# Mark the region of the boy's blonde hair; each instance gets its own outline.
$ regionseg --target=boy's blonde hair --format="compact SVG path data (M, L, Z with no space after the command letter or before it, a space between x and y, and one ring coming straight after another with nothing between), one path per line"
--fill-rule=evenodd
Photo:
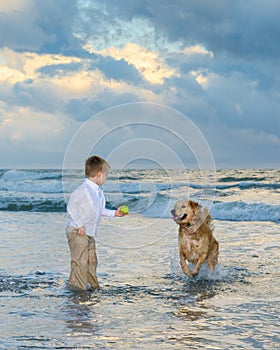
M88 177L93 177L100 171L104 173L108 173L110 169L110 166L108 162L104 159L98 156L92 156L88 158L87 157L85 164L85 176Z

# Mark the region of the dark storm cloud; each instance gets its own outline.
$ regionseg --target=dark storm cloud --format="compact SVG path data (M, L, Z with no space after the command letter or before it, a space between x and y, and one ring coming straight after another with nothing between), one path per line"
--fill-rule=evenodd
M6 12L0 12L0 47L8 47L15 50L20 50L54 53L77 51L78 45L76 38L72 36L72 28L76 13L76 1L60 0L46 0L42 1L31 1L26 3L25 7L22 6L17 10Z
M146 100L157 103L163 103L178 110L194 121L205 135L219 163L227 165L274 164L278 162L278 151L280 143L280 121L278 113L280 106L280 20L280 0L132 0L29 0L8 2L0 6L0 47L4 48L0 53L0 105L3 123L0 127L1 137L6 135L9 124L21 130L20 117L31 115L30 130L42 115L51 115L50 120L56 120L58 130L62 119L68 134L61 134L66 140L71 130L101 111L116 105ZM197 45L198 52L190 50L192 45ZM54 143L50 140L50 149Z
M41 48L43 52L54 53L61 52L59 53L69 54L78 53L80 51L80 46L78 41L72 34L72 30L75 20L77 12L76 1L62 0L45 0L35 2L38 12L38 17L35 23L45 33L52 39L48 41L45 41Z
M32 11L13 11L15 12L5 13L0 12L0 48L7 47L16 50L29 50L34 51L38 50L41 46L43 41L44 42L50 41L54 39L47 33L46 33L35 24L34 19L37 18L37 14Z
M119 81L123 80L128 82L132 82L136 84L140 83L142 79L141 78L139 73L133 66L129 64L124 60L123 59L118 61L110 57L103 57L105 58L100 58L97 63L94 64L94 66L102 71L108 79L114 79Z
M257 82L255 90L263 90L264 94L279 96L280 47L279 43L280 31L280 2L276 0L265 1L261 0L237 0L233 1L227 0L198 0L194 1L176 0L171 2L167 0L156 0L152 2L148 0L125 0L118 2L111 0L104 0L101 7L99 1L91 1L81 10L87 19L87 26L82 36L90 38L94 29L93 45L100 45L103 40L103 46L110 45L114 42L116 46L122 45L121 36L126 40L128 35L124 24L139 18L144 20L142 29L144 33L141 38L141 31L135 35L131 34L131 40L138 40L140 44L145 44L145 23L150 25L155 31L154 35L149 38L150 47L152 47L151 40L155 40L153 44L160 53L163 49L162 44L164 38L169 41L169 46L175 43L184 47L197 44L202 45L215 55L214 60L208 56L197 56L190 59L183 57L180 61L175 55L165 61L173 67L177 67L183 75L192 70L203 68L216 74L226 77L238 73L248 81ZM120 25L119 20L124 21Z
M176 41L181 40L188 45L198 43L205 45L207 49L217 53L225 53L239 57L255 58L264 57L271 60L276 55L280 55L280 47L277 43L280 36L280 23L279 19L280 11L280 2L277 0L233 0L197 0L193 1L179 0L175 0L171 2L168 0L156 0L152 1L146 0L125 0L118 2L111 0L105 0L98 16L96 14L96 19L104 17L106 11L106 19L119 17L128 21L135 17L145 18L146 20L150 21L158 32L165 34L170 41Z

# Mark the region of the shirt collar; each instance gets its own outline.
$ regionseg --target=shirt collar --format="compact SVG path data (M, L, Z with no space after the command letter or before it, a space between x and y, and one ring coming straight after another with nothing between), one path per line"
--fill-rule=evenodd
M99 185L92 181L87 178L85 179L85 183L89 185L93 190L98 191L99 191L100 187Z

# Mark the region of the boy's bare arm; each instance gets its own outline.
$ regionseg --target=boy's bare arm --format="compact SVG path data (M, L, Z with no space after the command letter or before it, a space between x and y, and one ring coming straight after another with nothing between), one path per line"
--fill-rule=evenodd
M121 217L127 215L127 213L125 214L119 209L122 207L119 207L115 212L115 216Z

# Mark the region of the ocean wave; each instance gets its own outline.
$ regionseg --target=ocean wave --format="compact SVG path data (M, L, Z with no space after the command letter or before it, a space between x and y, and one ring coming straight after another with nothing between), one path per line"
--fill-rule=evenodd
M210 190L214 191L216 190L220 191L235 188L243 191L258 188L270 190L280 190L280 184L276 183L243 182L243 183L228 185L214 185L189 183L169 184L160 183L156 184L152 183L139 183L137 182L124 184L122 183L107 182L104 187L105 192L112 193L119 193L135 195L138 194L156 192L164 192L182 189L185 193L188 188L191 189L205 191ZM26 180L6 180L2 177L0 180L0 191L8 191L33 193L71 193L82 181L77 181L76 179L64 181L64 186L62 186L62 182L60 178L49 177L48 179L43 177L41 178L37 177L35 181L30 179Z
M257 188L261 188L271 190L276 190L280 189L280 183L275 183L277 182L272 183L268 183L255 181L245 181L241 182L232 184L224 185L216 185L216 189L221 190L235 188L239 188L240 190L244 190Z
M234 202L218 202L213 205L211 212L212 217L217 220L242 221L270 221L278 223L280 222L280 206L276 205L272 205L261 203L256 203Z
M261 203L247 203L239 201L227 202L209 202L206 200L201 200L199 194L197 194L190 199L200 202L201 205L209 208L212 216L216 220L239 221L271 221L276 223L280 223L280 206ZM132 196L119 196L114 199L110 200L111 207L115 208L122 204L128 205L130 208L130 212L140 214L144 216L156 218L171 218L171 212L177 199L171 197L167 194L155 193L148 196L140 196L136 197Z
M11 170L3 171L1 178L2 180L7 181L17 181L36 180L42 180L61 179L62 177L61 170L44 170L40 169L42 170Z
M135 171L124 173L115 171L103 187L108 206L113 209L125 204L129 206L131 213L136 213L147 217L160 218L171 218L170 211L177 199L181 199L185 197L201 202L207 200L212 203L211 207L211 213L214 219L221 220L244 221L267 221L280 222L280 206L269 204L270 193L275 199L280 188L278 172L268 173L266 178L263 172L258 178L254 172L247 172L246 176L224 176L219 179L216 184L208 183L202 183L199 173L193 175L191 181L183 181L188 179L187 174L178 174L177 181L171 181L162 173ZM66 170L61 176L61 170L52 169L24 170L6 170L0 169L0 211L15 211L64 212L66 207L65 201L79 184L83 182L83 172L79 170ZM254 202L257 197L260 203ZM258 190L260 196L255 196ZM212 202L214 197L216 202Z
M62 181L61 183L62 176L60 171L52 170L35 170L31 171L27 170L6 170L0 177L0 191L22 192L35 193L62 193Z
M253 181L264 181L267 179L264 177L258 177L260 178L246 176L244 177L226 176L228 177L223 177L218 180L218 182L236 182Z
M183 192L187 189L205 191L210 190L214 191L216 190L221 191L229 189L248 190L258 188L270 190L280 190L280 183L275 181L267 181L265 177L256 178L252 176L240 177L225 177L218 180L217 183L207 183L184 181L173 182L167 181L160 182L160 176L156 181L152 181L148 177L147 181L140 181L135 174L127 174L120 176L111 176L103 186L105 191L111 193L124 193L134 195L153 192L166 192L181 188ZM44 193L71 193L83 180L83 175L81 171L77 170L69 170L64 172L62 177L61 170L51 169L46 170L41 169L39 170L1 170L0 175L0 190L4 191Z
M7 182L0 179L0 191L18 192L25 193L23 192L30 193L61 193L63 192L62 185L60 181L53 180L47 181L49 182L35 181L37 182L31 181L12 181Z
M216 220L239 221L269 221L277 223L280 223L280 206L261 203L230 202L220 202L208 203L205 201L200 201L199 198L192 198L192 199L200 202L201 206L208 206L210 210L212 217ZM140 208L142 215L150 217L166 218L171 217L170 211L173 207L175 203L175 199L165 195L158 194L155 198L153 202L146 199L146 203L141 199L137 202L127 202L127 205L131 205L132 213L135 208L137 212Z
M280 206L261 203L249 203L237 202L214 202L210 207L212 217L216 220L239 221L270 221L280 223ZM173 208L176 201L177 200L165 194L156 193L149 196L110 196L107 199L106 207L110 209L115 209L122 205L128 205L130 209L130 214L139 214L147 217L156 218L171 218L170 210ZM66 212L66 203L63 197L53 198L25 198L16 197L12 198L0 198L0 211L14 211L49 212ZM191 198L194 200L199 201L199 198ZM205 204L202 200L200 203L204 206Z
M4 211L19 212L23 211L34 212L66 212L66 204L64 199L39 199L25 198L27 199L19 198L12 198L8 200L4 200L3 201L1 197L0 204L0 211Z

